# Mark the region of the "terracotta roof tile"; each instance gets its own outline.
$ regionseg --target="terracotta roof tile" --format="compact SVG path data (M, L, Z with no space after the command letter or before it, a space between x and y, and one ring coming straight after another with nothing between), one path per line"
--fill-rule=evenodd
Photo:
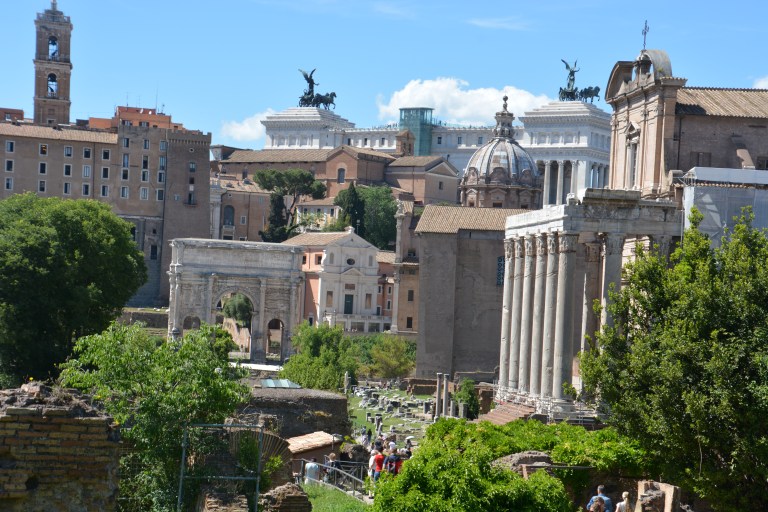
M442 160L442 157L436 156L404 156L397 159L390 163L388 167L425 167L434 162Z
M325 162L332 149L268 149L266 150L236 150L226 159L221 162L225 163L279 163L302 162Z
M304 201L297 202L297 206L330 206L334 205L335 197L327 197L320 199L311 199Z
M758 89L730 89L708 88L684 87L679 90L675 110L676 114L738 117L755 118L768 118L768 90Z
M377 263L383 263L394 264L395 260L395 253L392 251L378 251L376 257Z
M508 216L527 212L530 210L514 209L484 208L436 205L427 205L416 228L416 233L456 233L460 230L504 231L505 223Z
M98 143L113 144L117 143L118 134L102 131L61 128L61 129L45 126L23 124L19 125L4 122L0 124L0 135L55 140L61 140Z
M345 231L341 232L310 232L302 233L283 242L281 242L285 245L318 246L324 246L350 235Z

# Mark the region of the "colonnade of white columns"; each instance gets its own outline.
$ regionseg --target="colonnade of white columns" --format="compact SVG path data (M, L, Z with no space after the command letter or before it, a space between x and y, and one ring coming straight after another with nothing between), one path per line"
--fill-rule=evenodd
M594 162L584 162L587 168L580 172L580 160L546 160L544 164L544 176L542 196L544 206L565 204L568 193L574 192L581 187L586 188L605 188L608 183L608 165ZM566 180L565 176L566 164L570 164L571 176Z
M572 384L574 354L584 348L582 340L597 331L598 323L592 308L593 301L598 298L606 301L609 289L617 289L620 285L624 235L611 233L588 236L579 233L553 232L514 236L505 240L505 254L506 258L501 339L499 387L519 396L535 399L565 399L563 384ZM604 258L600 259L601 245Z

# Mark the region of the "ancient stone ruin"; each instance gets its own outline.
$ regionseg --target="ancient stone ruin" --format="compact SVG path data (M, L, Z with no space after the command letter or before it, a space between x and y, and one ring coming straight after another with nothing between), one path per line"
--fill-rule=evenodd
M75 391L55 389L36 383L29 383L18 389L0 390L0 510L7 512L24 512L42 510L62 512L80 512L84 510L113 511L115 507L118 488L119 444L119 432L112 419L91 405L87 399Z

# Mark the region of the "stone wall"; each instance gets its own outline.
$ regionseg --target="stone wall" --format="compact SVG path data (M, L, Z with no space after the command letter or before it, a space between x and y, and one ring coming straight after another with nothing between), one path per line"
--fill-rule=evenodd
M283 486L275 488L260 497L259 502L259 510L265 512L311 512L312 505L306 493L296 484L289 483Z
M272 430L284 439L320 431L335 434L348 435L351 430L347 408L347 399L344 395L325 391L307 389L253 388L252 397L245 409L245 414L258 412L262 416L274 416L276 420Z
M36 383L29 383L18 389L0 391L0 510L11 512L54 510L58 512L71 512L87 510L114 511L118 487L119 435L112 419L89 405L82 396L67 390L54 390Z

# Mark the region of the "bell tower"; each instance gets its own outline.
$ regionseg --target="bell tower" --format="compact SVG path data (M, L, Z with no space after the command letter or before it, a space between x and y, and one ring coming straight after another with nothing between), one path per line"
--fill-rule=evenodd
M70 59L70 46L72 26L70 18L57 9L57 0L51 0L51 7L42 13L38 13L35 21L36 31L36 49L34 61L35 73L34 120L36 124L55 125L69 123L70 107L70 85L72 65Z

